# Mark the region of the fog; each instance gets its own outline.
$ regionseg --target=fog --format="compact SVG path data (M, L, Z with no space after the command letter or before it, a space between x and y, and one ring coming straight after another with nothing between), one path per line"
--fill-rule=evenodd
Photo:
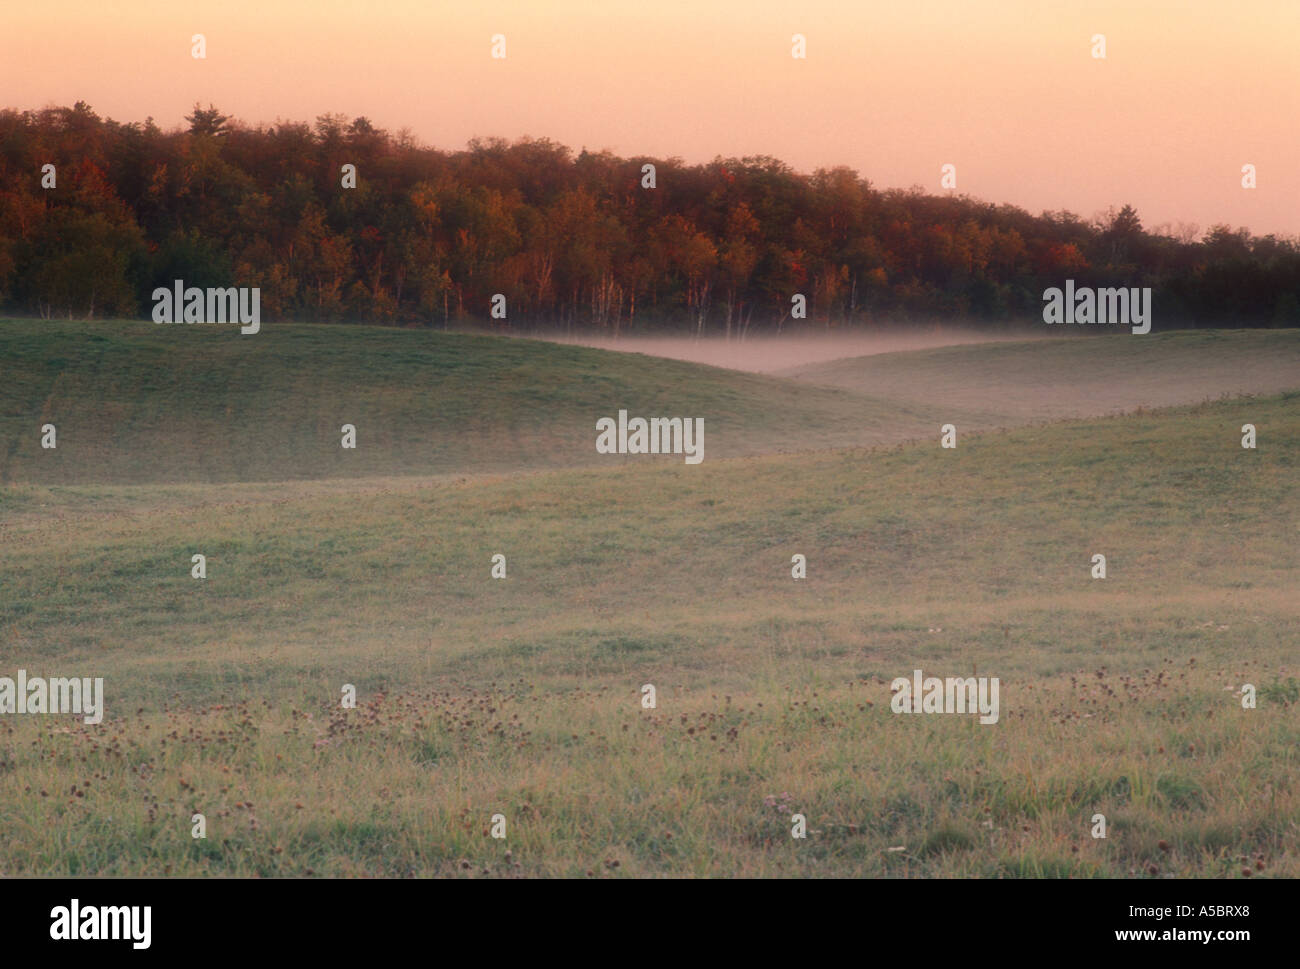
M848 357L967 344L1042 339L1050 335L1031 331L995 332L956 327L939 327L929 325L913 329L891 328L874 332L820 333L793 335L764 335L728 341L721 337L639 336L612 338L592 335L538 334L525 337L618 352L639 353L758 373L773 373L793 367Z

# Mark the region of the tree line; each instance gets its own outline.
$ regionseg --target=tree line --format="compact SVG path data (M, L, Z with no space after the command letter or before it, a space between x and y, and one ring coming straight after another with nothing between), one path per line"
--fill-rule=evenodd
M1130 205L1085 219L1066 210L1038 214L961 195L878 189L847 166L800 173L773 157L718 158L708 164L572 150L547 139L475 139L461 152L424 147L405 129L395 134L341 115L252 127L197 104L181 129L101 118L85 103L36 111L0 110L0 308L10 313L79 318L149 316L152 290L181 278L188 286L260 286L263 319L447 326L489 321L494 294L506 297L506 326L517 329L668 330L714 335L939 319L988 323L1041 319L1043 291L1072 277L1078 286L1150 286L1159 325L1275 326L1300 324L1300 237L1259 236L1227 226L1161 226L1148 231ZM806 317L791 316L793 295L806 297ZM345 187L347 166L355 166L355 187Z

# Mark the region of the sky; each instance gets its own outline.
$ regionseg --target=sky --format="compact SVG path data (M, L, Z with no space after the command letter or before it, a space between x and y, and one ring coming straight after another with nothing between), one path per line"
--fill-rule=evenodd
M1065 208L1088 217L1113 205L1134 204L1148 230L1165 223L1246 226L1258 234L1300 235L1300 0L787 0L453 0L0 0L0 106L23 110L86 101L102 116L178 126L197 101L252 124L312 120L324 113L363 115L393 132L406 128L425 145L459 150L474 136L547 137L573 147L706 162L717 156L772 155L801 171L847 164L882 189L918 186L938 194L943 164L956 166L957 192L1038 212ZM205 34L207 58L191 57L191 36ZM1244 164L1256 166L1257 189L1242 188ZM794 34L806 37L806 59L790 56ZM505 59L490 56L494 34L505 35ZM1106 59L1093 58L1094 34L1105 35Z

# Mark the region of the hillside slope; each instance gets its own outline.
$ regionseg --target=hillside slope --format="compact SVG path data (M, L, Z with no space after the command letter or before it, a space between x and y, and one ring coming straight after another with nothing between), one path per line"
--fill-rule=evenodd
M1136 337L1124 334L959 346L856 357L781 370L776 373L812 386L831 387L875 395L896 402L972 414L980 424L1006 425L1120 413L1142 407L1165 407L1242 394L1272 394L1300 388L1300 329L1182 331Z
M505 471L610 463L595 452L596 420L625 408L631 416L703 417L706 459L774 451L894 441L934 430L920 408L896 405L838 389L807 388L788 381L676 361L539 342L426 331L319 325L267 325L258 335L242 336L232 327L171 327L142 322L82 323L0 320L0 482L111 483L267 481L316 478ZM58 448L42 450L39 429L47 422L57 426ZM340 448L340 427L350 423L357 428L357 449Z

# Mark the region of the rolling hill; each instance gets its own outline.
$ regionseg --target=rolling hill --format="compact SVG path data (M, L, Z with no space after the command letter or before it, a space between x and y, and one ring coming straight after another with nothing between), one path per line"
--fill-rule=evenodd
M980 426L1010 426L1028 422L1108 415L1143 408L1165 407L1242 394L1270 394L1300 388L1300 329L1180 331L1140 336L1121 334L961 346L848 358L778 371L779 375L813 386L830 387L879 396L893 402L971 415Z
M595 452L595 421L625 408L631 416L704 416L706 459L792 449L882 443L931 431L923 410L840 390L802 387L783 380L675 361L540 342L424 331L320 325L268 325L256 336L241 336L232 328L179 327L130 322L80 323L0 320L0 482L109 483L266 481L508 471L604 463ZM48 422L57 426L58 448L42 451L39 428ZM357 450L340 448L340 427L349 423L357 427Z

